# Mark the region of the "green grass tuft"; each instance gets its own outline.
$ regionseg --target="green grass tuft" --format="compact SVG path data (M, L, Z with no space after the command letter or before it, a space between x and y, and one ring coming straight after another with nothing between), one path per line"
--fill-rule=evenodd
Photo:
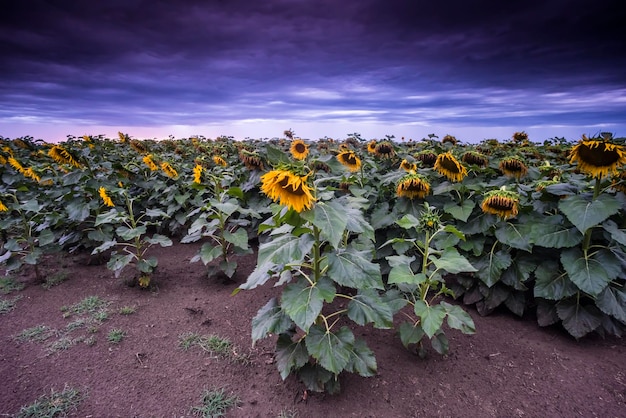
M201 406L192 407L192 414L206 418L214 418L223 417L226 410L239 404L240 400L238 396L234 395L227 396L224 389L220 388L221 389L209 390L205 390L203 394Z
M72 388L66 387L60 392L56 392L52 389L50 394L39 397L36 401L29 405L23 406L15 416L18 418L47 418L67 416L68 412L76 409L82 400L86 399L86 392Z

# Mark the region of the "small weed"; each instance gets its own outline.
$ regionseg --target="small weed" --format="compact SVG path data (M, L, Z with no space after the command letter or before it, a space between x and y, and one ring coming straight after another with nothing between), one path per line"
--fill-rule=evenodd
M130 315L134 313L135 313L137 308L134 306L124 306L119 309L119 314L122 315Z
M20 291L25 287L23 283L19 283L14 278L10 276L0 277L0 293L8 294L14 291Z
M83 340L84 343L88 346L92 346L96 344L96 339L93 335Z
M11 299L0 299L0 314L5 314L11 311L16 307L17 301L21 299L22 297L23 296L19 295Z
M192 414L200 416L204 418L212 418L223 417L226 410L237 405L240 401L239 397L235 395L227 396L223 388L209 391L210 390L205 390L203 394L201 406L191 407Z
M116 344L120 343L126 335L126 332L120 329L114 329L110 330L107 336L107 340L111 343Z
M187 350L191 348L192 346L197 345L201 337L198 333L189 332L179 335L179 347L186 351Z
M68 337L62 337L57 340L49 345L47 348L48 354L56 353L60 351L64 351L68 349L76 343L76 340Z
M40 342L46 340L54 334L54 331L45 325L39 325L34 327L22 330L16 337L17 340L21 342L31 342L35 341Z
M68 307L67 306L60 308L64 313L64 317L68 317L74 314L78 314L93 313L98 311L102 311L109 303L109 302L97 296L90 296L75 304Z
M96 321L101 323L105 321L109 318L109 314L105 309L94 312L92 315L92 318Z
M198 346L209 353L217 355L221 357L229 357L232 353L232 342L226 338L224 338L214 335L210 335L208 336L204 336L197 342Z
M80 403L86 396L86 392L71 388L66 387L60 392L55 392L52 388L50 395L43 395L30 405L21 407L15 418L43 418L61 416L65 416L73 409L75 410Z
M57 272L53 274L46 278L44 284L43 282L42 286L44 289L49 289L67 280L68 276L67 272Z
M84 318L79 318L67 324L65 328L69 332L85 327L88 323L88 320Z
M278 418L298 418L299 414L297 410L285 409L286 410L281 410L281 411L277 417Z

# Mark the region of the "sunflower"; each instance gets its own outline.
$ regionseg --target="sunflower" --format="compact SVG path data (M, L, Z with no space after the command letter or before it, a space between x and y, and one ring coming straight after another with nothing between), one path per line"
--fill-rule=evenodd
M571 150L569 155L571 164L577 162L580 171L593 177L601 179L611 174L616 174L619 168L626 163L626 150L624 145L620 145L609 142L600 138L587 138L584 134L583 137Z
M513 177L518 180L523 177L527 174L528 169L524 163L520 158L516 157L507 157L500 161L499 168L503 174L509 177Z
M480 153L473 151L469 151L465 153L461 156L462 161L468 164L473 165L480 167L486 167L488 163L488 158Z
M355 172L359 170L361 166L361 161L356 154L352 151L344 151L337 155L337 159L340 163L348 168L350 172Z
M242 149L239 154L240 161L242 161L245 166L248 170L263 170L264 166L263 162L258 154L250 152L246 150Z
M293 157L298 160L304 160L309 153L309 146L301 139L296 139L291 142L290 151Z
M130 145L137 153L142 154L147 154L148 150L144 142L139 140L134 139L130 141Z
M48 151L48 155L54 159L57 163L62 164L69 164L77 168L80 168L80 164L76 160L68 151L59 145L55 145Z
M224 167L227 167L228 165L228 164L222 157L218 155L214 155L212 158L213 162L217 165Z
M442 154L438 155L436 161L434 165L434 169L447 178L451 181L458 182L462 180L467 174L467 169L453 156L451 152L447 152Z
M0 202L0 212L8 212L9 210L7 206L1 201Z
M201 183L201 179L203 168L202 166L198 164L193 168L194 178L193 182L197 184L199 184Z
M8 160L9 165L14 168L14 169L20 173L24 173L25 170L21 164L13 157L9 157Z
M150 154L145 156L144 156L142 160L147 167L152 171L157 171L158 169L158 167L154 161L153 162L152 155Z
M125 134L121 132L118 132L118 136L120 140L120 142L124 143L129 139L128 135Z
M368 153L373 154L377 153L376 152L376 148L377 144L375 140L371 140L367 145L367 149Z
M414 171L417 169L417 165L415 163L411 163L405 159L403 159L400 165L400 169L401 168L408 172L413 171Z
M414 158L418 161L422 162L424 166L431 167L434 165L437 159L437 155L434 153L430 151L423 151L419 153L414 155Z
M103 201L105 205L109 207L113 207L115 206L112 200L108 195L106 190L104 187L100 187L99 190L99 194Z
M262 184L261 189L267 196L275 202L289 207L297 212L302 212L303 210L310 209L315 201L307 182L308 176L300 176L295 174L288 170L278 169L269 172L260 177Z
M505 220L514 217L518 214L519 194L513 191L501 190L493 190L486 193L484 199L481 204L481 208L484 213L488 213L496 215Z
M171 178L175 178L179 176L176 170L167 162L162 162L161 164L161 168L167 176Z
M415 173L409 173L404 176L398 181L397 186L396 193L398 197L405 197L411 199L418 198L423 199L430 191L430 186L426 179L422 175Z
M384 158L391 158L395 155L395 151L393 145L388 141L384 141L376 145L375 150L374 152L376 156Z
M23 173L24 176L28 178L30 178L35 181L38 182L41 180L40 176L34 171L32 167L28 167L30 168L25 169Z
M621 191L622 193L626 193L626 171L621 171L620 174L613 177L612 186L614 188L617 190Z
M454 136L450 135L445 135L442 140L442 143L449 143L453 145L457 144L457 140Z
M523 131L519 132L515 132L512 136L513 141L517 143L527 142L529 138L529 137L527 133Z
M4 156L0 154L0 165L3 165L7 163L7 161L5 157Z

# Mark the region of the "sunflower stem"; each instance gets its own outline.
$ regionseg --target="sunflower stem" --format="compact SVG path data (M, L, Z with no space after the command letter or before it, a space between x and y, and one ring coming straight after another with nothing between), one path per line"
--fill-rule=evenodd
M591 240L592 226L585 231L583 240L582 249L585 256L586 257L591 244ZM592 198L592 202L595 201L600 194L601 190L601 180L600 176L595 178L594 192Z
M316 283L319 281L321 274L321 258L320 249L321 245L320 240L320 230L318 226L313 225L314 240L315 240L313 247L313 261L314 283Z

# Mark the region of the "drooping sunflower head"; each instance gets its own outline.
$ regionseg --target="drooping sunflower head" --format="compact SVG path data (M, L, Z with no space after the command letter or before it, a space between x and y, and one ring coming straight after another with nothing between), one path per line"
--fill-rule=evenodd
M263 170L264 166L263 162L261 158L257 153L248 151L249 150L242 149L239 153L240 162L241 160L247 169L251 171L258 170Z
M313 170L316 171L323 171L327 173L330 173L331 171L331 167L326 163L322 161L315 161L313 164Z
M147 167L152 171L157 171L158 169L158 167L156 163L154 162L151 154L150 154L143 157L142 160Z
M130 141L130 145L137 153L142 154L146 154L148 153L148 149L144 142L136 139L134 139Z
M468 151L463 154L461 158L463 162L472 165L480 167L486 167L488 163L488 158L484 155L478 152L474 151Z
M403 159L400 165L400 168L408 172L414 171L417 169L417 165L414 163L410 162L406 159Z
M178 177L178 173L177 172L172 166L169 162L162 162L161 164L161 168L165 174L169 177L174 179Z
M512 177L518 180L525 176L527 174L528 170L527 166L524 163L519 157L511 156L512 157L507 157L501 160L499 164L499 168L502 173L508 177Z
M54 159L57 163L62 164L68 164L80 169L80 165L78 162L70 152L64 148L58 145L53 145L48 152L48 155Z
M228 163L222 157L218 155L214 155L212 158L213 162L217 165L224 167L228 167Z
M379 143L378 143L375 148L374 154L379 157L388 159L393 157L394 155L395 157L395 151L394 147L392 143L388 141L384 141Z
M108 195L106 190L104 187L100 187L99 190L99 194L102 199L104 204L109 207L114 207L115 205L112 200L110 196Z
M118 131L118 135L120 142L124 143L127 142L129 138L127 134L125 134L120 131L119 133Z
M198 164L197 163L193 170L193 175L194 177L193 182L196 184L200 184L201 182L203 168L202 165Z
M34 171L32 167L28 167L30 168L25 169L23 173L24 176L33 180L37 182L40 182L41 179L39 175Z
M438 155L436 161L434 165L434 169L449 180L454 182L458 182L462 180L468 174L466 169L454 156L451 152L446 152Z
M315 199L308 184L308 175L304 176L300 176L287 169L275 169L261 176L261 190L273 201L299 212L309 209L313 206Z
M430 151L422 151L414 155L414 158L418 161L419 161L426 167L433 167L437 159L437 156L434 152Z
M336 158L343 165L348 168L350 172L355 172L359 170L361 166L361 161L354 151L348 151L344 151L338 154Z
M414 172L405 175L397 182L396 193L398 197L405 197L409 199L419 198L422 199L430 193L430 185L424 176Z
M524 131L520 131L522 132L515 132L512 136L513 141L517 143L520 143L527 142L529 138L528 134Z
M23 174L25 170L19 161L17 160L12 156L11 155L8 159L8 162L10 166L14 168L18 172Z
M8 212L9 210L9 209L0 199L0 212Z
M455 137L451 135L445 135L442 140L443 145L444 144L448 143L453 145L457 144L458 141L457 141L456 137Z
M482 212L496 215L505 220L514 217L518 214L519 194L515 192L500 189L498 190L494 190L487 192L481 204Z
M367 152L371 154L375 154L376 152L376 148L377 144L375 140L372 140L368 142L367 147Z
M619 168L626 163L626 148L622 145L613 143L603 138L587 138L584 134L583 137L570 151L570 164L576 162L580 171L593 177L602 179L610 174L616 174Z
M290 151L293 157L298 160L304 160L308 156L309 152L309 146L301 139L296 139L291 142Z

